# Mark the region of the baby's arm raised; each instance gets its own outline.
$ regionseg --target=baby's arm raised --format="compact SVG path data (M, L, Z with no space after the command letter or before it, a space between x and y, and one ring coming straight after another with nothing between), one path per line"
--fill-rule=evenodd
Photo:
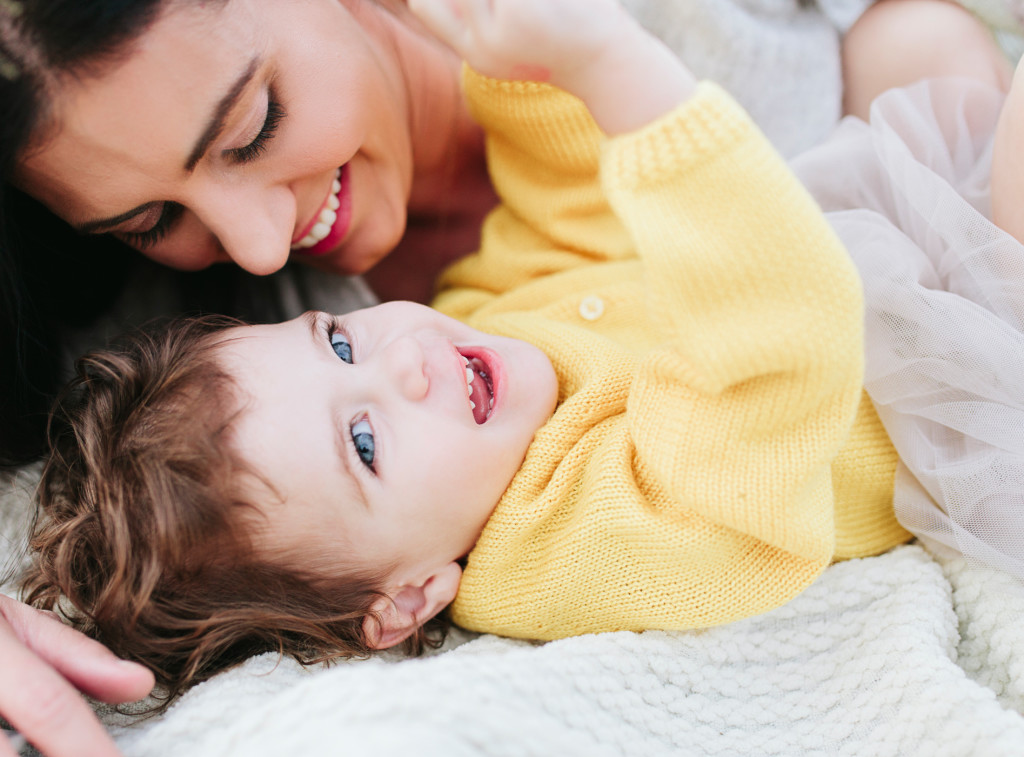
M540 277L580 265L635 258L635 248L606 202L599 178L600 145L606 136L642 127L688 98L695 87L693 76L673 54L625 13L617 0L409 0L410 8L469 64L464 88L474 117L488 135L488 167L502 203L485 222L480 252L463 259L441 276L435 306L456 317L466 318L495 296Z
M612 136L634 130L675 108L693 93L696 79L672 52L640 26L615 0L409 0L409 7L474 69L491 78L548 82L582 99L602 131Z
M844 112L867 120L871 101L885 90L911 84L922 79L940 76L963 76L977 79L1004 90L1008 88L1012 72L1010 65L997 46L991 32L974 16L961 6L946 0L882 0L865 11L847 34L843 42L842 61L844 85Z

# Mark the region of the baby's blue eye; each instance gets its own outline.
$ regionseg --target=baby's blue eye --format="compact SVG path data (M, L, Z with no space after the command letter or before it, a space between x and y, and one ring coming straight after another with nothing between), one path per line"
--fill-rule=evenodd
M334 332L331 336L331 344L336 354L345 362L350 364L353 362L352 355L352 347L342 334Z
M365 420L361 420L352 426L351 431L352 439L359 457L364 464L372 470L373 468L375 446L371 425Z

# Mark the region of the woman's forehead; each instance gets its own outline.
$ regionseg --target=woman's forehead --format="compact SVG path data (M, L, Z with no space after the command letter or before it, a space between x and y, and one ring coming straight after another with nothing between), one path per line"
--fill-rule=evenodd
M227 3L176 2L134 43L132 53L95 75L65 77L55 93L46 137L26 152L17 175L17 183L74 224L128 202L126 210L139 189L136 183L179 171L225 95L259 60L266 47L257 17L250 11L254 0L233 0Z

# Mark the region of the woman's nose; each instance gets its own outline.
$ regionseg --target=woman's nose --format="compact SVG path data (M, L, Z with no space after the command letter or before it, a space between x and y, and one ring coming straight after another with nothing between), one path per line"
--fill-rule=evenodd
M290 244L295 221L295 203L293 195L286 186L258 187L214 187L195 205L194 210L216 239L218 244L232 261L248 272L257 275L267 275L282 269L290 255Z
M386 347L383 356L383 367L389 378L390 383L406 400L417 401L425 397L429 388L429 380L425 372L425 362L423 348L412 337L404 337L396 340Z

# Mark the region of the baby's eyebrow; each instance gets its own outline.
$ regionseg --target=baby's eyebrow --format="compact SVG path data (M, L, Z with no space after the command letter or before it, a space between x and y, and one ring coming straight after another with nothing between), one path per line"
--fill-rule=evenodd
M311 310L301 314L301 319L305 321L314 341L314 347L318 341L321 335L320 325L322 314L320 311Z

